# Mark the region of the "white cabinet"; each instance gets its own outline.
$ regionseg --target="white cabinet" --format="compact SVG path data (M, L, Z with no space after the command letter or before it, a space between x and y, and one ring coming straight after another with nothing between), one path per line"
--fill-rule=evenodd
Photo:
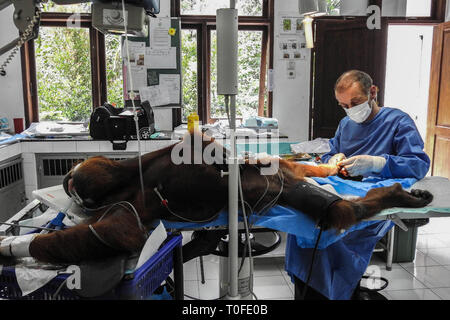
M0 221L6 221L26 205L25 186L23 174L22 160L20 156L17 156L0 162Z

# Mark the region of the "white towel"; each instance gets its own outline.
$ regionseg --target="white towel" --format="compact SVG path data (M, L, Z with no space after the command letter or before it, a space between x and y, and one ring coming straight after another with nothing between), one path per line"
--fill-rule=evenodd
M157 252L160 246L167 237L167 232L161 220L158 226L151 234L147 240L142 250L137 263L136 268L137 269L142 266L145 262Z
M15 271L16 279L21 290L23 297L39 289L45 285L58 275L58 270L48 270L32 268L28 268L25 263L24 265L15 266ZM34 261L34 258L23 258L25 260Z

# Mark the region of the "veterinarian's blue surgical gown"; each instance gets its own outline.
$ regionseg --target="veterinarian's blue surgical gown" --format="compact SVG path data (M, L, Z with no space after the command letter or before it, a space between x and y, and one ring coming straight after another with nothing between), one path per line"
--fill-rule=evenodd
M330 140L331 151L322 157L322 162L327 162L331 156L337 153L344 153L347 158L357 155L364 155L383 156L387 161L385 166L377 177L384 179L397 178L414 178L420 181L426 174L430 165L430 158L423 152L424 144L418 132L413 120L405 113L398 109L383 107L372 121L365 123L359 124L346 117L342 119L337 130L335 137ZM309 285L323 295L330 299L350 299L354 290L369 264L375 245L394 224L389 221L377 221L358 231L351 232L343 238L322 250L318 250L311 279ZM311 260L312 248L302 248L298 246L295 236L288 235L286 250L286 269L288 273L306 282Z

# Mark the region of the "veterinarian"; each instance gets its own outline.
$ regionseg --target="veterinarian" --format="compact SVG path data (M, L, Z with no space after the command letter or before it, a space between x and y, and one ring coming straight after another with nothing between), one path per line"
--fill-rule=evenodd
M329 142L331 151L322 157L323 163L336 163L347 172L350 177L371 176L384 179L401 178L409 178L422 179L429 170L430 160L423 150L424 144L413 120L405 113L398 109L377 106L377 88L368 74L357 70L352 70L343 74L337 81L335 87L335 96L339 105L348 114L341 121L334 137ZM340 240L323 250L318 250L310 283L305 299L361 299L359 291L355 290L368 264L363 261L369 261L376 243L393 226L391 221L380 221L361 230L351 232ZM289 235L286 252L286 270L294 278L296 299L300 297L306 282L313 249L298 247L295 236Z

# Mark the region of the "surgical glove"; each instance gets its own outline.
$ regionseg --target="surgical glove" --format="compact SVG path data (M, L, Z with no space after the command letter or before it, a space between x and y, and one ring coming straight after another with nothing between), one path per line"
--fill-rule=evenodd
M338 153L331 157L328 162L329 165L333 165L337 166L338 163L346 159L346 158L345 154L341 153Z
M338 163L338 165L345 168L350 176L354 177L357 176L366 176L371 173L380 173L384 167L386 163L386 159L384 157L376 156L362 155L358 155L342 161Z

